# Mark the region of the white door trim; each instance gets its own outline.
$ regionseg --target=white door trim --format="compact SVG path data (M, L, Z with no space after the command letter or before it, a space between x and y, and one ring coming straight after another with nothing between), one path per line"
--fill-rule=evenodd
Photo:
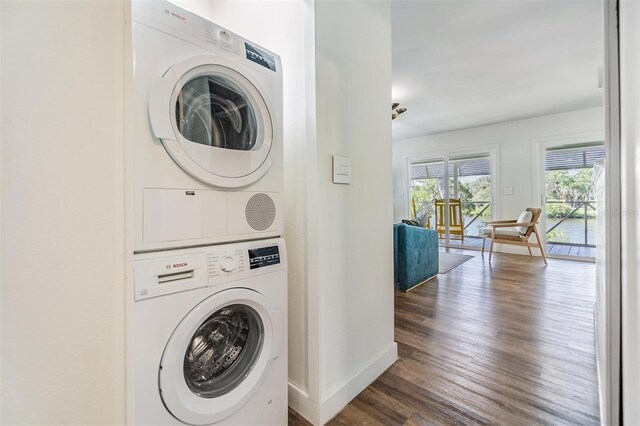
M608 365L599 367L605 369L605 383L599 383L600 401L600 423L613 425L621 423L621 401L620 388L621 367L620 363L621 345L621 240L621 125L619 63L618 0L604 0L604 11L605 61L604 73L605 79L605 147L607 154L605 161L605 196L607 209L605 262L606 268L607 315L605 328L606 332L606 357Z

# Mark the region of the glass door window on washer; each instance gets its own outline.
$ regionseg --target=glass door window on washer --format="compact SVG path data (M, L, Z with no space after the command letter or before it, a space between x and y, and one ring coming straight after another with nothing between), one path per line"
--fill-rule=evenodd
M248 306L239 304L223 307L214 313L202 323L191 339L184 357L184 375L186 383L193 393L205 398L213 398L227 393L238 385L249 373L253 367L262 349L263 341L263 325L260 317L255 310Z

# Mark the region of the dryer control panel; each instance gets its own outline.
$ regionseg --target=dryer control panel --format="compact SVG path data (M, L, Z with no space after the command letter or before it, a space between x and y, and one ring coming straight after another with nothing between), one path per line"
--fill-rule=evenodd
M280 238L238 243L152 253L136 254L134 260L134 274L135 300L141 300L192 289L218 285L267 273L286 268L286 256L284 240Z
M133 2L133 18L134 22L154 28L214 52L228 55L241 57L266 69L274 72L278 70L280 60L275 54L208 20L167 1L151 0L139 0Z

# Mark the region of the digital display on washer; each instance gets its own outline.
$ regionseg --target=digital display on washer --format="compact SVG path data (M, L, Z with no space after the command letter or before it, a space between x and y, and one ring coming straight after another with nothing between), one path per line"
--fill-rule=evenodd
M276 246L272 246L253 249L248 249L250 269L254 269L272 265L279 264L280 260L279 248L276 244Z
M276 64L274 56L267 52L249 43L245 42L245 46L246 56L247 59L274 71L276 71Z

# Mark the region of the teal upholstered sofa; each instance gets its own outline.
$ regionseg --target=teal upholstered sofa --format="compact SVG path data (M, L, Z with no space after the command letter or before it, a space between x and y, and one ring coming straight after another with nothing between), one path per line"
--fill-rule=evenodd
M439 261L438 238L437 231L404 224L394 224L394 281L399 284L399 289L403 291L407 291L433 277L439 273Z

